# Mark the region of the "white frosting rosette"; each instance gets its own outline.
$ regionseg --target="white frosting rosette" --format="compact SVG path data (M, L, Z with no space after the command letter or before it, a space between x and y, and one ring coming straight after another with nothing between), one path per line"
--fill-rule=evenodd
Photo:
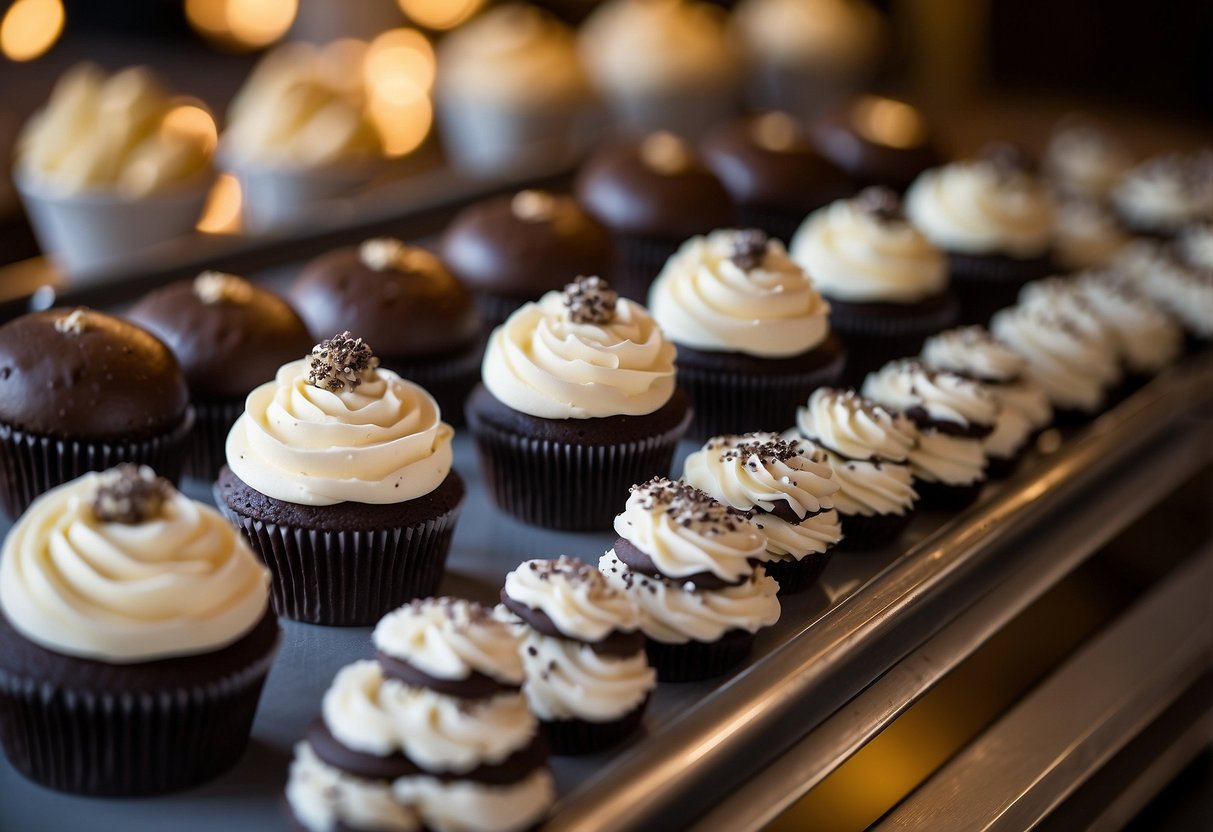
M1127 173L1111 193L1112 202L1117 212L1133 230L1172 235L1190 224L1213 218L1213 155L1207 151L1202 154L1185 155L1175 153L1146 160Z
M1183 349L1183 330L1171 316L1166 313L1142 292L1131 285L1116 271L1082 273L1072 282L1073 291L1079 295L1104 324L1130 372L1145 375L1157 373L1176 360Z

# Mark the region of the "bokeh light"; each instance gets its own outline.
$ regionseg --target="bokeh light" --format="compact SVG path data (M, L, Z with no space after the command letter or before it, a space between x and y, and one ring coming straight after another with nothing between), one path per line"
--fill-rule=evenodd
M242 194L239 182L232 174L221 174L217 179L208 197L203 213L196 226L198 231L211 234L233 234L239 232Z
M161 121L160 130L162 134L182 137L195 141L208 153L214 150L218 142L218 133L214 118L209 111L199 104L191 103L182 103L170 110Z
M467 20L485 4L485 0L396 0L402 11L416 24L434 30L446 30L459 25Z
M8 9L0 23L0 52L12 61L30 61L42 55L53 46L62 32L66 17L61 0L17 0Z
M185 7L187 19L198 32L209 39L235 48L254 49L270 45L284 36L295 19L298 9L298 0L186 0Z
M895 148L909 148L922 143L926 135L925 121L914 107L901 101L873 95L864 95L857 100L852 109L852 121L857 131L871 142Z
M390 157L398 157L410 153L422 144L429 133L433 122L433 109L430 95L435 75L435 54L429 40L417 30L405 28L388 30L376 37L367 48L362 73L370 116L382 138L385 154Z

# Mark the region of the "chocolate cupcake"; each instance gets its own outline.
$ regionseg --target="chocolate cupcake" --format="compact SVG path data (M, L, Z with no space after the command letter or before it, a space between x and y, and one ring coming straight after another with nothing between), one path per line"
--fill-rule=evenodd
M217 511L183 497L149 468L126 464L102 473L89 473L41 495L11 529L0 552L0 742L15 769L41 785L78 794L120 796L157 794L190 787L215 777L236 763L247 743L260 692L278 645L279 626L267 609L268 574Z
M767 549L760 559L767 574L778 582L782 596L807 590L823 572L843 534L832 496L840 489L823 451L800 439L784 439L775 433L758 432L715 437L685 460L684 480L732 508L749 513L755 526L767 536Z
M558 290L580 275L597 275L609 281L613 276L613 250L608 232L570 197L529 189L516 194L484 200L465 209L452 221L442 240L442 259L460 282L471 290L486 324L493 327L501 323L524 302L536 300L547 291Z
M988 460L987 476L992 479L1004 477L1013 471L1032 437L1049 425L1052 418L1052 408L1043 390L1026 379L1026 361L1011 349L995 340L984 327L972 326L949 330L928 338L921 353L923 362L934 369L949 371L983 384L1001 405L994 431L985 439L985 449Z
M279 366L307 352L313 343L302 320L280 297L233 275L207 271L193 280L174 283L148 294L125 315L164 341L176 356L184 372L195 414L195 425L188 442L183 474L212 481L224 463L224 447L228 432L244 408L244 397L256 386L272 379Z
M804 218L813 211L852 192L853 187L847 175L816 151L802 126L788 113L776 111L730 123L712 133L700 146L703 158L727 189L737 209L737 221L741 226L759 228L786 243Z
M106 469L120 462L145 463L175 482L180 476L184 446L194 421L185 380L180 367L169 348L150 333L121 319L80 307L75 310L57 309L25 315L0 327L0 508L15 519L39 494L90 471Z
M733 224L734 210L727 190L686 141L670 133L659 131L637 142L613 147L599 153L583 166L576 182L576 196L586 210L610 231L615 246L616 266L614 285L623 296L643 302L647 298L649 287L666 261L688 237Z
M1190 351L1196 351L1213 339L1213 233L1203 226L1195 226L1173 244L1164 245L1154 241L1140 240L1129 245L1115 261L1114 267L1156 304L1181 323L1188 337Z
M810 124L810 135L821 153L848 174L857 187L884 186L903 193L924 170L940 165L943 160L934 142L925 115L908 103L872 94L864 94L844 103Z
M952 287L961 302L960 324L985 324L996 310L1011 305L1024 283L1053 274L1054 212L1050 195L1042 182L1032 173L1030 160L1013 145L999 144L986 147L981 158L928 171L917 179L907 194L906 208L910 221L922 231L930 241L947 254Z
M463 403L476 381L483 345L480 324L471 296L433 254L391 238L375 238L354 247L338 249L310 262L290 289L289 298L308 327L314 342L346 330L357 332L380 349L383 366L424 387L436 399L445 418L457 424L462 417Z
M1183 329L1177 321L1132 284L1117 270L1083 272L1073 277L1070 289L1084 300L1104 324L1122 360L1128 386L1135 389L1176 361L1183 352ZM1209 317L1213 317L1213 307L1207 307ZM1213 290L1208 299L1213 303Z
M789 258L782 244L759 231L722 230L687 241L669 261L653 286L650 303L656 321L678 347L679 383L686 389L696 410L690 435L702 437L767 429L790 423L797 408L816 387L835 383L842 372L846 355L838 338L831 333L828 318L829 307L813 288L809 275Z
M914 422L919 432L918 443L911 451L908 458L923 507L955 511L964 508L976 500L985 481L987 461L985 443L997 424L1001 406L982 384L950 372L933 370L914 359L903 359L891 362L868 376L863 385L863 395L884 406L901 412Z
M381 367L367 343L346 333L315 346L310 357L281 366L274 380L255 388L227 438L227 461L213 490L221 511L244 532L255 552L273 573L272 596L277 613L295 620L326 625L366 625L408 600L434 593L440 582L465 487L452 468L451 427L442 422L436 402L424 389Z
M1121 178L1133 167L1134 157L1130 149L1111 132L1099 124L1081 115L1075 114L1065 118L1055 126L1050 136L1043 159L1043 172L1050 186L1065 196L1104 203Z
M594 754L626 739L639 725L657 678L646 659L639 609L623 592L609 585L601 573L579 560L563 556L556 560L526 560L506 576L501 596L504 607L525 625L521 653L526 679L523 689L532 712L540 719L553 754Z
M340 670L323 700L322 713L297 747L286 790L287 807L294 824L308 832L402 830L475 830L511 832L532 828L545 816L554 798L553 780L546 765L547 749L520 690L524 676L515 635L480 605L454 598L426 598L395 611L381 620L372 633L378 661L358 661Z
M1172 240L1187 226L1213 219L1213 149L1191 154L1172 153L1147 159L1121 177L1110 196L1113 209L1121 221L1133 234L1164 240Z
M844 343L848 357L843 381L859 385L867 374L889 360L918 352L925 336L954 325L959 316L959 303L948 286L946 257L905 219L897 193L884 188L867 188L856 198L838 201L808 217L792 241L791 256L809 273L815 287L829 301L831 326Z
M766 537L747 517L692 486L659 477L634 487L623 512L613 522L620 539L600 560L598 567L612 585L625 591L640 607L646 650L661 682L697 681L721 675L742 662L749 653L758 630L774 625L780 617L779 586L756 562L765 556Z
M492 333L485 356L482 385L475 390L467 405L467 421L474 438L487 490L497 506L527 523L559 529L595 529L608 524L615 506L635 481L668 472L676 445L691 419L688 397L676 388L674 350L643 306L618 296L599 278L579 278L562 292L549 292L537 303L527 303Z
M882 547L894 541L913 517L918 499L908 458L918 443L918 431L908 417L883 407L851 390L820 388L811 395L806 405L797 410L796 427L784 432L785 439L804 438L823 450L839 489L830 497L839 515L843 533L841 547L850 550L864 550Z

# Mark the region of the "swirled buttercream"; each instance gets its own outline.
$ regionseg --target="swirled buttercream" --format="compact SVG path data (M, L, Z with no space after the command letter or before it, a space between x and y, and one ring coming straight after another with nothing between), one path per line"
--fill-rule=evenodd
M1177 358L1183 348L1183 335L1181 327L1142 292L1130 285L1116 272L1088 272L1076 277L1072 287L1085 301L1106 326L1129 370L1141 374L1151 374L1162 370Z
M912 510L919 497L913 486L914 477L908 465L882 461L867 461L847 459L827 451L827 456L840 487L834 498L838 513L845 516L903 515Z
M438 832L520 832L537 824L544 816L555 799L555 786L548 768L539 768L520 781L505 785L497 785L467 781L444 782L434 777L413 777L401 778L393 783L393 793L401 800L416 806L424 819L426 828Z
M1045 279L1033 281L1022 287L1018 297L1018 305L1033 309L1038 309L1063 316L1087 337L1100 343L1103 349L1121 359L1118 342L1112 329L1107 321L1094 307L1086 296L1078 290L1077 284L1069 277L1055 276Z
M917 429L908 418L896 410L886 408L854 391L831 388L820 388L812 393L806 406L798 408L796 421L799 434L837 456L855 460L884 461L898 463L906 461L917 442Z
M753 231L721 230L689 240L669 259L651 288L649 299L653 315L668 337L675 343L706 351L743 353L766 358L785 357L802 354L821 344L829 336L828 305L813 287L809 275L789 258L781 242L769 240L761 250L747 251Z
M619 718L639 707L656 684L656 676L643 650L625 657L597 653L591 646L572 640L550 637L531 631L524 641L522 650L527 676L524 692L533 714L546 721L578 719L594 722L608 722Z
M1083 269L1109 265L1131 240L1109 210L1100 203L1082 199L1068 199L1059 203L1055 230L1056 234L1057 257L1060 264L1067 269Z
M98 517L92 505L105 474L91 473L51 490L37 499L12 527L0 552L0 608L15 628L31 641L55 652L119 665L216 651L240 639L266 614L269 575L237 533L216 511L172 491L156 515L137 522L106 522Z
M1120 179L1133 165L1133 156L1129 149L1113 135L1096 124L1078 118L1058 126L1051 135L1044 157L1045 172L1051 183L1063 191L1078 196L1100 200L1104 199Z
M1115 209L1133 230L1170 235L1180 231L1185 225L1213 218L1213 153L1185 155L1175 153L1146 160L1127 173L1112 191L1111 198Z
M294 817L307 832L337 832L341 829L373 829L385 832L416 832L422 828L420 818L413 807L395 799L390 782L360 778L324 763L305 741L295 747L295 758L291 765L286 792L286 799Z
M569 638L584 642L599 642L614 632L632 632L639 628L639 612L628 597L606 583L601 574L591 566L567 557L556 560L535 560L525 561L506 575L503 592L513 601L543 612L561 633Z
M432 677L445 680L463 680L475 673L481 673L506 685L519 686L523 680L523 670L517 653L518 645L517 637L509 627L493 617L492 612L474 603L454 598L429 598L415 601L388 614L375 627L371 638L380 652L405 662Z

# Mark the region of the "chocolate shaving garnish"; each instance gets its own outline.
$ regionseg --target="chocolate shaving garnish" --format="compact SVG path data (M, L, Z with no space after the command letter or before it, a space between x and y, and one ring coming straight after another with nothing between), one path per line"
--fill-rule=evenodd
M1036 163L1032 156L1021 146L1015 143L1002 141L987 144L980 153L979 158L992 166L1000 177L1009 178L1013 176L1035 173L1036 169Z
M757 457L762 465L778 462L785 462L794 458L805 456L805 449L799 443L786 441L779 434L767 433L751 433L739 435L729 435L713 438L707 446L710 451L722 450L719 461L732 461Z
M886 187L880 186L874 186L863 189L855 198L854 203L860 210L881 222L905 221L905 216L900 198L896 192Z
M173 496L174 488L168 480L157 476L150 467L124 463L99 475L97 488L91 505L94 516L103 522L136 525L161 516L165 505Z
M603 324L610 323L614 317L619 296L604 279L596 276L579 276L573 282L566 285L564 289L564 305L568 311L569 319L575 323L588 323Z
M746 522L753 514L729 506L715 499L703 491L684 482L675 482L663 477L657 477L645 483L631 486L630 491L640 495L640 508L669 514L675 524L687 528L695 526L697 532L705 536L712 536L743 530Z
M363 381L363 375L379 366L379 361L368 344L360 338L353 338L348 330L315 346L312 350L307 382L319 388L335 392L348 388L354 391Z
M746 229L735 232L732 242L732 248L729 257L738 267L747 272L759 268L762 264L768 249L769 239L768 235L760 229Z
M86 310L82 308L78 308L67 314L54 320L54 327L57 332L67 335L80 335L87 329L88 325L86 314Z

